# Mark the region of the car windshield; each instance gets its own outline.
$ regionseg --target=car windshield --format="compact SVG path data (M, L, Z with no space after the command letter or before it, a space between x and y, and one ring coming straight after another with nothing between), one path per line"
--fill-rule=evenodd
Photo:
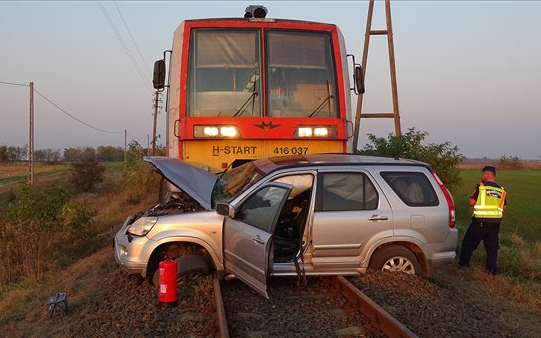
M213 210L218 203L226 203L230 201L239 194L244 191L262 178L264 175L253 162L249 162L233 169L226 171L215 184L213 189L211 202Z

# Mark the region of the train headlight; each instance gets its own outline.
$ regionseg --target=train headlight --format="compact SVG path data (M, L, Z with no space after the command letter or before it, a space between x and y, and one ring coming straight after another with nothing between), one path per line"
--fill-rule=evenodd
M203 133L205 136L212 137L218 136L218 128L214 127L204 127L203 129Z
M238 131L236 127L232 126L224 126L220 128L220 135L223 137L237 137L238 135Z
M319 137L327 137L329 134L329 130L327 128L317 127L318 128L314 128L314 136Z
M296 128L294 137L299 138L306 138L310 137L319 138L337 138L337 130L336 126L300 126Z
M237 126L221 125L194 125L194 138L218 138L222 137L227 138L234 138L240 136Z
M311 127L299 127L297 130L298 134L298 137L312 137L313 131Z

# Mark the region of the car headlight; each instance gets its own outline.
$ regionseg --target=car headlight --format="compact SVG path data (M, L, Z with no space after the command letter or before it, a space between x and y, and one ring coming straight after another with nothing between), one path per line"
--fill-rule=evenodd
M139 236L145 236L152 228L156 223L157 221L157 217L141 217L129 226L127 232L132 235Z

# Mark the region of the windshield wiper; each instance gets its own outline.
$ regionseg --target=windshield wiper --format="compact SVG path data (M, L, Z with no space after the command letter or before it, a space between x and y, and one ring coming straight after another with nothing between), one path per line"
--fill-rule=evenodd
M232 161L224 170L218 177L217 180L218 182L232 166L234 161Z
M252 106L254 105L255 99L258 95L259 94L258 91L254 91L247 99L243 104L233 116L234 117L240 116L246 110L246 106L252 99ZM252 109L253 111L253 106Z
M318 107L316 107L316 109L307 117L312 117L321 111L322 108L324 104L325 104L330 100L334 98L334 97L331 93L326 99L322 101Z

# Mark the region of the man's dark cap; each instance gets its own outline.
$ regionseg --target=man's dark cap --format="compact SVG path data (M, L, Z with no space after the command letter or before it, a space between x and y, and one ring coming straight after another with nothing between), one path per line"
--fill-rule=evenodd
M485 171L490 171L495 174L496 174L496 168L494 166L486 165L488 166L484 166L482 169L483 173Z

